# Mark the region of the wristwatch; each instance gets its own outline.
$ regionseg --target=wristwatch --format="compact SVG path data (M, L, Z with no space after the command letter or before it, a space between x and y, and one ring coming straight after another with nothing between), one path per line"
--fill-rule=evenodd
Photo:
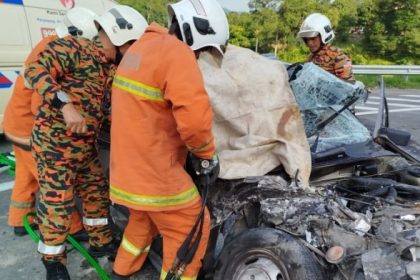
M71 102L71 100L67 94L63 91L62 92L61 90L56 93L56 97L58 102L57 103L59 109L63 108L66 104Z

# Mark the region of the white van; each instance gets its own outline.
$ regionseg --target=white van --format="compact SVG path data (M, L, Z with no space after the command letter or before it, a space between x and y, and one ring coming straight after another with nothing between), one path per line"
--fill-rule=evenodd
M67 10L76 6L80 6L88 8L100 14L117 4L111 0L1 0L0 3L0 105L0 134L3 134L3 115L8 101L12 92L13 86L19 72L27 56L35 45L44 37L55 34L55 26L60 23Z

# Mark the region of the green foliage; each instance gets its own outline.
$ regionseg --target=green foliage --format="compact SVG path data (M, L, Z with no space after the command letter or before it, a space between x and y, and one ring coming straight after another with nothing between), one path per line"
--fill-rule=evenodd
M252 49L261 53L270 52L276 52L281 60L292 62L306 61L309 52L303 43L298 42L296 35L304 18L311 13L317 12L325 14L331 20L336 36L334 44L345 50L351 57L354 64L420 64L420 0L315 0L250 0L249 5L251 9L251 13L228 13L231 35L230 43ZM167 24L167 4L176 0L171 1L157 0L152 1L144 0L118 0L119 3L129 5L141 12L149 22L156 21L165 27Z
M308 55L308 50L302 44L289 49L287 49L284 51L280 51L278 54L280 60L291 63L294 63L307 61Z
M325 14L331 20L336 36L334 44L345 50L352 58L354 64L420 64L420 0L337 0L333 1L325 0L251 0L249 4L252 13L244 13L240 14L232 13L228 15L231 28L231 43L250 48L262 53L267 52L277 52L280 59L291 62L298 62L306 59L309 53L305 45L297 42L296 35L304 18L311 13L317 12Z
M420 62L420 1L416 0L377 0L377 1L365 4L369 6L363 10L370 10L372 16L367 17L365 21L365 46L368 53L375 54L379 54L383 56L388 57L395 61L403 60L407 61Z
M402 89L406 88L413 89L420 89L420 76L410 76L406 77L398 75L394 76L390 75L384 77L384 81L387 88L397 88ZM377 87L380 76L374 75L358 75L357 74L356 79L362 82L368 87Z
M258 10L266 8L274 8L279 7L282 1L280 0L250 0L248 5L252 11Z
M265 8L256 11L251 14L253 18L249 27L251 31L253 36L252 40L255 47L255 51L261 51L266 52L271 49L271 44L275 43L275 39L276 33L278 29L279 23L279 19L277 14L274 10Z
M246 13L228 13L228 19L230 27L230 43L236 45L248 48L252 48L252 42L251 38L253 37L250 27L252 19L250 14Z
M117 0L119 4L131 6L140 12L146 19L150 23L154 21L164 26L168 25L167 24L167 3L175 1L155 0L151 1L145 0Z

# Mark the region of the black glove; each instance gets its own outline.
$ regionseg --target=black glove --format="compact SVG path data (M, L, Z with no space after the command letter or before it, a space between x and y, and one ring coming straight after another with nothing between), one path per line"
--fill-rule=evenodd
M200 186L205 185L209 185L214 183L218 177L220 171L220 167L218 158L216 154L214 155L212 159L205 159L199 158L193 154L189 152L187 160L187 172L189 173L196 185Z

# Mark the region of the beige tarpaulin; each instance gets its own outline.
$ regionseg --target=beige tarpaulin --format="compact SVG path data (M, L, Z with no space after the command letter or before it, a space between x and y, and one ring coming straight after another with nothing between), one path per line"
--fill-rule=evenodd
M216 146L221 166L220 178L229 179L236 179L251 176L261 176L278 166L283 165L287 173L293 178L299 169L298 178L300 182L307 186L311 169L311 157L309 148L298 106L288 83L288 76L285 67L278 61L269 60L250 50L234 46L228 46L221 68L217 67L208 53L203 53L200 57L199 62L210 98L215 116L215 120L213 129L216 139Z

